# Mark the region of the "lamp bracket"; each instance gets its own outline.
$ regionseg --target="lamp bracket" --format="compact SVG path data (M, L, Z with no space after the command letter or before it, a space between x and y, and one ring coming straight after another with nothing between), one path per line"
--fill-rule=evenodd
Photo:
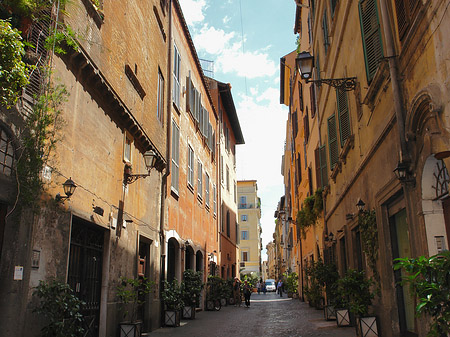
M338 89L346 91L350 91L355 90L357 83L357 78L355 77L350 77L348 78L326 79L312 80L306 79L307 84L308 83L315 83L320 85L322 84L326 84Z
M124 183L125 185L134 183L137 180L141 178L145 178L149 176L151 174L149 173L145 174L124 174Z

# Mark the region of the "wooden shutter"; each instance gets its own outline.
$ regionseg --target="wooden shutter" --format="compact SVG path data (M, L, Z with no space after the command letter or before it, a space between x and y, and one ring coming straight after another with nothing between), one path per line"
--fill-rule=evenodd
M299 80L298 84L299 96L299 106L301 111L303 112L304 110L303 93L302 83Z
M338 114L339 124L340 138L340 142L342 148L346 140L351 134L350 119L349 115L348 102L348 98L347 91L336 89L337 102Z
M415 0L395 0L396 13L398 29L399 37L400 40L403 40L413 20L416 8L418 7L419 1Z
M316 105L315 90L315 86L313 85L310 86L310 91L311 115L312 119L315 115L316 111Z
M367 80L369 84L373 78L383 56L383 52L379 20L376 0L360 0L359 6L360 16L360 20L364 52Z
M330 167L332 170L338 161L339 157L338 145L337 140L336 119L334 113L332 116L328 118L327 123L328 121L328 143L329 149L330 163Z
M304 135L305 143L308 143L309 139L309 118L308 113L307 111L303 119L304 129Z
M298 131L298 120L297 111L296 109L293 113L292 118L292 127L293 131L294 139L297 137Z
M298 186L301 183L302 179L302 174L301 170L302 172L301 161L301 157L299 153L297 156L297 172L298 182Z
M319 149L320 169L321 185L320 185L322 188L328 185L328 174L327 170L326 153L326 146L324 145Z
M323 40L324 45L325 55L327 54L329 43L329 34L328 30L327 13L325 9L322 22L323 37L324 41Z

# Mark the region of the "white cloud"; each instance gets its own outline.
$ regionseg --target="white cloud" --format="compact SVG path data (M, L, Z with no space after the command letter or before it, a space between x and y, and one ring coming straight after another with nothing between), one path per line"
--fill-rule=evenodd
M231 19L227 14L222 20L223 24L227 24Z
M204 11L206 8L206 0L180 0L181 7L183 12L183 14L188 25L194 25L195 23L204 21L205 17L204 16Z
M226 47L231 39L235 36L234 32L229 33L225 33L225 31L220 29L216 29L205 24L194 36L193 39L197 50L202 50L210 54L216 55L221 53Z
M224 73L233 73L238 76L245 77L250 79L260 77L272 77L277 71L277 65L270 59L268 54L257 51L250 51L242 52L240 48L236 48L241 44L237 43L230 48L223 50L216 63L218 69Z

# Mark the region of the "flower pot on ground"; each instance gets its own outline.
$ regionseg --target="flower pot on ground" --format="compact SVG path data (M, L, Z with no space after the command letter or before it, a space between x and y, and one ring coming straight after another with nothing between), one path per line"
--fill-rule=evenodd
M182 316L183 318L194 319L196 310L195 309L199 304L200 295L203 287L202 278L202 272L197 272L193 270L189 269L184 271L183 276L183 280L181 284L181 288L183 304Z
M139 310L145 302L145 297L152 290L153 283L144 277L138 278L129 278L121 277L118 285L116 288L119 306L119 310L121 313L121 320L119 323L119 337L136 337L141 336L141 328L142 322L138 320L138 312Z
M376 293L370 289L375 282L370 278L366 278L365 271L361 271L350 269L346 272L345 276L338 281L338 290L341 295L347 302L349 311L356 316L356 328L357 336L363 337L378 336L378 330L375 316L369 314L369 308ZM370 327L364 326L363 328L364 322L368 323ZM366 331L366 335L362 335L362 331ZM367 320L360 320L363 318L367 318Z
M180 311L183 305L182 295L182 291L176 279L172 279L174 280L171 282L164 281L164 288L162 292L162 297L164 305L165 311L165 326L171 326L176 327L180 325Z
M83 327L83 317L80 311L84 304L73 292L69 285L56 280L46 281L41 280L32 294L40 300L37 305L32 311L45 317L47 324L41 330L43 336L66 337L74 337L83 335L85 331Z

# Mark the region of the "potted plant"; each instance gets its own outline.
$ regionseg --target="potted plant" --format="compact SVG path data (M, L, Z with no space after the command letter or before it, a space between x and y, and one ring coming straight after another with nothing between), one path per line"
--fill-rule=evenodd
M164 303L165 311L165 326L172 326L176 327L180 325L180 311L183 305L182 292L177 280L175 279L171 282L164 281L164 288L162 292L162 298Z
M212 275L208 276L207 286L206 297L206 309L209 310L215 310L215 307L216 301L220 302L221 296L221 278L217 276L213 276Z
M318 262L313 262L311 266L306 268L306 274L308 278L308 283L305 292L305 294L309 302L309 304L317 309L323 309L324 302L323 293L323 288L321 284L318 280L317 273L317 268Z
M298 277L297 273L293 272L294 273L290 273L287 277L287 289L288 297L293 298L297 298L298 294Z
M356 327L357 336L366 337L378 336L377 317L369 314L369 307L371 304L375 294L371 289L374 283L374 282L371 278L367 278L364 271L348 269L344 277L339 280L339 293L341 293L343 297L347 299L348 307L351 313L355 315L357 324Z
M430 257L421 256L417 258L397 258L394 267L395 270L404 269L407 274L403 277L402 285L410 284L412 293L418 300L415 313L419 316L426 314L430 315L432 320L429 329L429 336L442 337L448 336L450 332L450 276L449 272L450 268L450 251L445 251Z
M121 277L118 285L116 288L117 292L116 294L119 302L120 312L122 313L121 322L119 322L119 333L120 337L136 337L141 336L142 321L138 320L138 310L145 302L146 295L152 290L153 282L144 277L136 278L131 278Z
M337 281L339 277L335 263L328 264L319 259L315 264L315 270L314 274L318 282L324 291L325 295L324 306L324 316L326 320L332 320L336 319L335 305L333 305L332 300L338 296L337 291Z
M196 310L195 309L199 302L200 295L203 287L202 278L202 271L196 272L193 270L189 269L184 271L183 276L183 280L181 286L182 296L183 302L182 317L185 318L194 319Z
M220 298L221 304L222 306L226 306L228 304L228 300L231 296L231 293L232 289L229 285L227 281L228 280L222 279L220 283Z
M55 280L51 280L47 282L41 280L33 293L39 300L37 305L32 311L45 316L49 323L41 329L42 336L63 337L76 337L84 334L83 321L83 315L79 312L84 304L73 292L69 285Z

